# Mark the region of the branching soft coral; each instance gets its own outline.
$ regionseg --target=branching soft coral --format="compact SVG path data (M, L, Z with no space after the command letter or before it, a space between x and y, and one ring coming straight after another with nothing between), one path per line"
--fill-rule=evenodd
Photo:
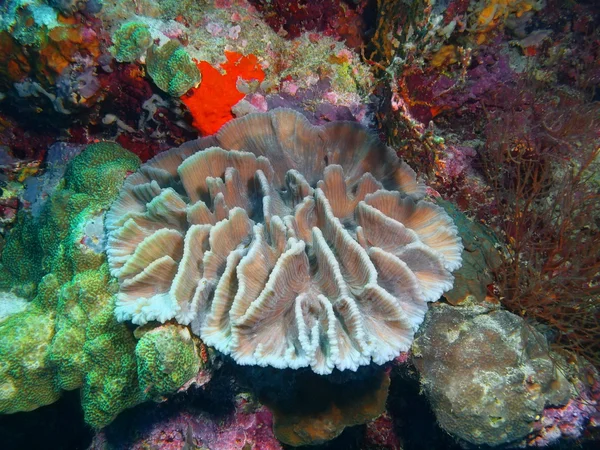
M507 247L504 263L496 272L498 295L503 303L516 313L539 320L549 325L556 333L555 341L561 348L582 354L596 364L600 365L600 235L599 222L600 200L598 170L600 153L597 135L599 106L563 97L558 104L538 102L532 110L508 113L492 119L487 129L488 147L482 154L484 171L493 189L497 219L494 225L505 236Z

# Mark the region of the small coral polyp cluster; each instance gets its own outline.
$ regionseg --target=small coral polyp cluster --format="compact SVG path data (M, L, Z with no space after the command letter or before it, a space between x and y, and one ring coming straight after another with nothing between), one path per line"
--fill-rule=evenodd
M208 344L233 357L238 364L291 368L310 367L318 374L332 373L333 368L354 370L371 362L384 363L410 348L415 332L422 321L429 301L435 301L454 284L451 272L460 266L462 246L455 225L442 208L423 200L426 187L416 180L416 173L391 150L355 123L339 122L315 128L297 111L278 109L265 114L252 114L228 123L217 135L188 143L154 158L129 177L106 219L108 238L107 254L112 275L120 281L116 307L117 318L139 324L173 319L188 326Z

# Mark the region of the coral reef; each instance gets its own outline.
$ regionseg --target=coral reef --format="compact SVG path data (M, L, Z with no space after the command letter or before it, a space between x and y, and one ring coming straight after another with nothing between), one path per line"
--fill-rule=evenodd
M140 388L148 398L161 398L176 391L197 376L203 364L199 352L199 346L186 327L168 324L144 332L136 346L136 355Z
M251 449L282 450L282 446L275 437L272 430L273 417L270 411L246 394L239 394L234 397L232 407L225 412L218 412L216 421L214 412L188 406L177 409L174 405L165 405L166 411L152 414L161 416L161 420L149 420L148 413L133 418L134 427L138 430L134 435L130 426L125 426L117 422L112 427L98 434L94 439L89 448L93 450L97 449L118 448L125 445L133 450L140 450L150 448L172 449L191 448L208 448L212 450L234 450ZM208 399L214 401L222 401L222 399Z
M89 21L82 23L74 17L66 17L41 2L33 1L18 5L13 4L19 2L8 2L6 14L0 26L1 43L3 57L9 57L11 63L2 64L7 70L0 82L3 85L21 81L28 76L40 83L46 88L53 84L55 80L76 57L89 57L96 60L102 53L98 23Z
M575 384L577 395L561 406L551 406L546 408L534 425L534 431L526 439L527 445L538 447L543 447L555 444L561 440L570 441L581 439L584 434L593 434L600 425L600 374L592 365L580 359L574 364L578 372L575 379L577 380Z
M56 401L62 389L69 390L83 387L82 400L88 423L99 427L111 420L121 410L138 402L135 392L135 364L126 364L127 352L132 353L135 343L130 332L112 317L112 289L102 251L102 216L98 213L109 204L128 170L134 170L138 163L135 156L112 144L97 144L91 146L67 166L64 185L51 196L42 208L39 219L22 217L2 252L2 263L13 279L38 285L34 296L24 312L13 315L2 324L1 336L6 346L16 341L32 361L26 364L27 358L11 359L5 367L8 382L13 386L7 393L2 410L15 411L28 410ZM5 347L0 353L5 355L23 356ZM22 328L41 323L34 331L24 333ZM127 388L131 390L135 399L128 398ZM101 229L94 231L94 223L99 224Z
M354 370L372 360L381 365L407 350L426 310L427 302L435 301L453 285L451 272L460 266L462 245L450 217L440 208L423 200L424 188L408 165L356 124L344 123L313 127L296 111L280 109L267 114L253 114L229 123L216 136L187 144L157 157L129 179L107 216L108 243L107 252L112 273L120 282L115 316L138 324L173 319L188 325L208 344L233 357L238 363L286 368L311 367L316 373L330 373L334 368ZM173 189L181 183L185 197ZM351 148L354 154L340 153Z
M111 422L119 412L140 402L177 389L196 376L200 365L194 342L186 332L148 331L139 348L131 331L114 319L114 282L110 278L104 252L104 211L113 199L127 173L135 170L139 164L137 157L113 143L97 143L89 146L69 163L59 187L42 206L39 217L22 217L9 237L2 252L2 264L13 281L19 281L18 288L34 298L23 308L12 308L0 326L0 354L6 363L2 365L3 381L0 408L3 412L27 411L56 401L62 390L81 389L81 399L86 422L94 427L101 427ZM165 351L178 355L183 360L175 366L168 366L171 355L164 356ZM147 371L147 367L155 367L151 375Z
M303 0L292 1L282 0L273 1L257 0L250 0L263 15L267 23L277 32L281 34L285 33L287 38L296 38L306 31L321 32L326 35L340 36L350 47L357 47L361 44L365 25L359 14L366 6L366 2L347 2L336 0L326 0L319 2L314 2Z
M0 323L0 354L3 362L0 374L2 381L0 385L0 411L4 413L12 413L18 411L29 411L54 402L58 399L59 395L54 386L53 379L53 372L45 360L45 355L54 333L52 316L32 305L27 304L26 307L16 308L10 311L8 306L3 306L3 319ZM5 293L2 300L4 305L7 302L15 303L15 299L9 299Z
M277 449L305 445L352 450L490 447L589 447L600 438L600 298L599 165L600 12L598 2L549 0L111 0L9 0L0 2L0 413L0 441L7 450L39 447L86 448L95 433L91 448Z

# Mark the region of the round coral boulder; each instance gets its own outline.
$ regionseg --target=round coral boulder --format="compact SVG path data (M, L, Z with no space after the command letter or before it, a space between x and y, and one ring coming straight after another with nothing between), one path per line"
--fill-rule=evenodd
M539 419L545 405L566 403L571 393L571 387L551 358L545 337L526 324L523 319L509 312L478 307L470 309L440 304L430 310L423 325L418 333L413 346L414 361L420 373L425 393L429 398L440 425L449 433L473 444L494 446L518 442L534 430L535 421Z

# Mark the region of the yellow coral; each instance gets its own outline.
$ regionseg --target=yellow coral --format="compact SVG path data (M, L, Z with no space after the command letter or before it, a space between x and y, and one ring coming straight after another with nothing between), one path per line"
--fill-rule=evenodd
M489 40L491 32L499 27L503 26L507 18L511 15L518 18L523 16L526 12L539 10L543 4L540 0L485 0L476 7L474 14L475 20L472 29L475 33L475 40L477 44L481 44Z
M457 46L453 45L444 45L434 54L431 60L431 65L438 68L444 66L450 65L456 63L459 59L459 55L458 51Z

